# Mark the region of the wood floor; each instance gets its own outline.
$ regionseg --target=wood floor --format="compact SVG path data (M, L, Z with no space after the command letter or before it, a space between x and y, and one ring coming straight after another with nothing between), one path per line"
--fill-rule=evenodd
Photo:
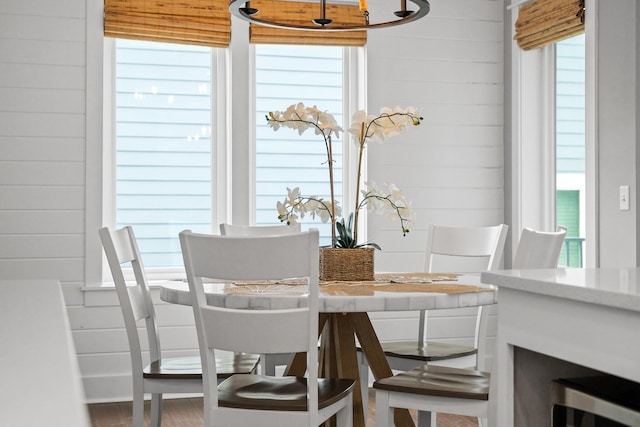
M202 398L186 398L165 400L163 404L163 410L162 427L194 427L203 426ZM121 402L117 403L89 404L89 411L93 427L131 427L131 402ZM439 415L437 427L470 427L478 425L475 418L450 415ZM367 425L374 426L375 410L374 393L370 392L369 400L370 404ZM145 418L148 426L149 401L145 404Z

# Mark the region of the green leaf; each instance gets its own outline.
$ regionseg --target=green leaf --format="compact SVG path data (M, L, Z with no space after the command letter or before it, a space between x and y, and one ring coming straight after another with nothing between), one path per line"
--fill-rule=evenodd
M353 236L353 227L354 215L352 212L348 217L345 224L345 218L341 218L336 221L336 228L338 235L334 241L334 247L348 249L353 248L372 247L381 251L381 247L377 244L372 242L367 242L360 244L357 243Z
M377 244L373 242L366 242L353 247L359 248L364 247L372 247L378 250L382 250L380 246Z

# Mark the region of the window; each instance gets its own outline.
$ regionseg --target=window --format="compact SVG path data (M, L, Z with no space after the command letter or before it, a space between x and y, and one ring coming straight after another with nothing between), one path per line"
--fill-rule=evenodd
M530 227L542 230L553 230L558 225L568 226L567 244L572 246L567 255L566 249L560 254L559 265L565 265L568 259L571 266L587 265L587 260L592 266L596 258L595 240L587 241L585 236L595 236L595 204L587 212L586 205L594 203L596 188L594 184L595 163L585 163L587 149L593 152L594 130L587 127L586 111L596 111L587 107L588 102L592 103L596 99L586 95L587 88L593 94L593 81L586 85L587 67L586 41L590 36L586 33L553 43L539 49L522 50L514 43L509 55L512 79L510 113L511 141L511 157L506 160L511 162L511 209L504 209L515 230ZM512 247L516 246L519 233L514 233ZM516 22L516 15L512 12L512 24ZM575 245L582 245L582 256L579 248Z
M115 52L115 79L116 201L116 227L130 225L134 228L140 249L146 267L180 267L183 263L177 234L184 229L208 233L212 231L211 117L211 48L173 44L116 39Z
M115 228L131 224L135 230L145 266L154 278L164 270L170 274L183 265L178 235L184 229L207 233L217 233L215 189L217 185L214 160L217 144L227 141L216 141L215 116L213 109L216 83L215 50L205 47L119 39L108 41L114 44L114 112L113 207ZM287 187L300 186L303 191L325 196L329 189L323 143L311 133L300 138L296 133L282 130L277 133L267 127L264 117L268 111L282 109L295 102L303 102L329 110L338 120L342 120L344 87L343 70L345 49L340 47L310 46L256 45L256 168L255 175L256 225L277 224L276 202L285 197ZM341 187L342 165L342 141L334 141L336 162L337 189ZM330 226L313 220L313 227L319 228L325 245L330 242ZM230 124L230 118L223 112L222 119ZM233 94L235 100L244 95Z
M267 126L265 116L270 111L286 109L289 105L300 102L310 106L314 105L333 114L339 123L343 123L343 48L328 46L306 46L256 45L256 225L277 224L276 203L287 195L287 188L300 187L303 194L312 194L329 199L329 182L325 147L321 138L310 130L301 135L290 129L281 129L275 132ZM342 139L333 139L334 172L337 201L342 202ZM303 228L316 227L321 232L321 245L329 245L331 241L331 228L329 223L324 224L317 220L306 218L301 221Z
M567 235L564 248L560 257L560 264L575 267L583 267L583 250L585 231L585 90L585 36L583 34L556 43L556 189L556 223L567 227Z

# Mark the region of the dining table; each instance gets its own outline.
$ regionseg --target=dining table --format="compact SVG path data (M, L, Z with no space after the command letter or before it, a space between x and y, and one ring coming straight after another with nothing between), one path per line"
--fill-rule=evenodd
M355 390L360 390L357 351L363 351L375 380L393 376L370 318L369 313L403 311L436 310L483 306L497 303L497 287L481 283L480 274L424 273L377 273L373 281L342 281L320 282L319 303L320 318L319 323L319 375L330 378L335 377L354 379L356 383ZM284 309L300 307L306 305L307 286L301 279L271 281L219 283L215 282L204 284L208 305L239 309ZM191 305L188 283L171 281L161 285L160 299L173 304ZM353 397L353 426L364 427L366 422L362 399L368 398L357 391ZM304 376L306 369L306 358L304 354L296 354L285 370L284 375ZM409 411L396 409L394 416L395 425L406 427L415 426Z

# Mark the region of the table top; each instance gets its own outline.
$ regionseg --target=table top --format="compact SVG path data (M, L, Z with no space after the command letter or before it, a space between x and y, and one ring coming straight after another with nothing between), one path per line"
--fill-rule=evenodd
M556 269L487 271L481 274L482 283L489 283L504 288L525 291L559 298L640 312L640 268L589 268L585 269L571 268L560 268Z
M444 275L439 276L435 273L400 273L394 274L376 275L376 282L321 282L319 297L319 311L326 313L426 310L471 307L497 303L497 287L480 283L480 274ZM262 283L258 284L240 283L205 283L208 304L222 307L256 309L277 309L296 308L306 304L306 285L293 281L289 283ZM161 299L174 304L191 305L188 284L184 282L166 282L161 285Z

